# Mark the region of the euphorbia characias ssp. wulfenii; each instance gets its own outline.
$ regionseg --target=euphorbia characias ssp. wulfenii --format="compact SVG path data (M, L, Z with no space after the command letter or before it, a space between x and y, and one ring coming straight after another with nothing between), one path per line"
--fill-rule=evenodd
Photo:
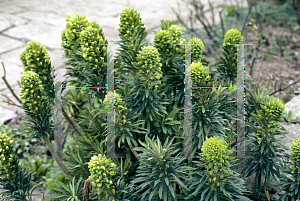
M229 176L230 171L228 159L229 157L233 152L233 150L228 150L228 146L224 139L217 137L211 137L204 142L201 150L203 158L202 159L205 163L205 168L207 172L207 174L211 177L208 182L207 185L209 185L209 183L215 182L216 184L214 191L216 191L216 186L219 186L219 182L223 181L222 182L223 188L224 186L224 182L226 182L226 177ZM218 180L221 179L223 180Z
M194 87L198 87L198 88L194 90L193 96L196 97L199 102L199 106L197 107L205 107L207 102L208 102L208 97L210 94L212 90L211 88L200 88L203 87L211 87L213 86L213 82L209 82L211 81L211 78L209 74L208 68L201 63L202 62L198 62L196 63L192 63L191 66L191 74L192 84Z
M282 171L281 177L280 179L275 185L281 186L281 190L285 192L284 194L281 194L280 198L277 200L281 201L290 200L295 200L299 199L300 195L300 166L300 137L294 139L290 147L291 153L290 157L291 163L285 167Z
M36 41L29 41L26 46L25 50L21 53L20 58L22 60L23 66L24 71L32 71L38 74L43 86L46 93L49 98L54 99L55 94L54 93L54 78L52 72L53 67L51 65L50 58L46 48L38 42Z
M230 78L234 85L236 83L237 71L237 44L241 44L243 40L242 35L241 37L241 32L235 29L231 29L225 34L224 38L223 49L223 57L221 57L221 63L218 67L217 69L219 73L224 77L222 78Z
M161 66L163 65L159 62L161 61L159 56L158 51L155 47L154 47L150 45L147 46L142 48L137 57L138 63L140 66L138 75L140 78L141 85L142 85L148 88L152 89L153 85L157 90L158 85L161 84L160 78L161 79L162 77Z
M257 114L253 114L257 119L258 124L262 124L262 128L257 130L257 132L256 136L258 136L258 141L263 137L265 138L270 132L271 130L274 135L276 133L275 132L279 130L280 126L277 120L282 117L285 107L283 103L280 99L276 98L274 98L267 101L266 101L261 105L261 109L257 111ZM269 137L273 138L275 137L271 136Z
M106 44L108 44L107 40L105 40L104 34L102 28L94 21L89 21L87 24L80 33L80 37L79 40L82 45L81 48L83 56L84 59L89 61L90 62L94 64L93 68L97 69L97 68L101 67L106 64Z
M107 193L115 195L115 191L113 183L113 177L116 173L117 169L117 167L111 160L106 158L105 155L98 154L98 156L96 155L93 156L88 164L88 167L91 174L91 176L89 176L89 179L92 180L92 186L97 187L98 189L98 195L103 194L107 194L106 199L108 195Z
M69 13L67 16L66 22L66 26L65 30L63 30L61 34L62 42L62 46L65 50L65 53L68 58L70 58L70 54L72 54L72 50L73 51L77 50L80 46L79 38L80 36L80 32L81 32L83 28L87 26L88 21L89 20L85 19L85 15L79 15L77 12L76 14L72 19L72 17Z
M23 64L23 67L24 71L34 71L37 73L39 72L41 75L46 76L42 79L46 79L45 77L47 77L46 66L50 61L50 58L46 48L44 46L40 45L40 43L36 41L29 41L26 46L25 50L21 53L20 58Z
M299 158L300 154L300 139L299 137L294 139L290 148L291 148L291 165L292 163L294 167L293 168L292 174L296 172L300 172L300 156ZM297 184L300 185L300 184L299 180Z
M121 12L120 17L120 23L118 28L116 29L118 30L120 34L119 34L123 42L128 42L132 44L133 46L133 34L135 33L135 29L142 29L142 31L146 31L145 30L144 24L143 24L139 13L133 9L131 8L126 8ZM140 43L142 39L137 39L139 40L138 43ZM135 47L130 47L133 48Z
M11 138L6 135L6 133L1 133L0 131L0 174L6 173L4 174L6 174L4 178L4 179L9 177L9 173L12 173L13 176L15 174L9 170L12 168L14 168L15 167L11 164L15 156L14 155L12 151L12 147L13 141Z
M103 103L105 106L105 110L107 114L107 108L108 104L112 105L114 104L115 115L116 121L119 125L124 125L126 122L126 117L124 114L122 117L122 112L129 109L125 106L126 104L126 102L124 102L120 95L114 91L114 94L111 92L110 92L106 95L104 100ZM113 98L114 95L114 99ZM112 101L113 100L115 101Z
M177 45L179 44L181 35L182 35L182 27L179 27L175 25L171 25L168 29L168 30L171 34L173 46L177 52L178 50L179 52L179 49Z
M41 85L42 81L39 79L39 75L36 73L32 71L27 71L26 73L21 76L21 89L19 94L21 99L22 103L26 105L32 114L35 115L39 114L39 108L44 107L44 104L40 104L45 101L46 97L45 95L43 86Z

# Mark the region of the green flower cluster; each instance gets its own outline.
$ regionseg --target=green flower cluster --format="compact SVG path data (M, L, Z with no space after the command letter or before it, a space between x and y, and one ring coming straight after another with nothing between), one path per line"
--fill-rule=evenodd
M70 58L71 51L73 51L77 50L80 46L79 37L80 37L80 33L85 26L86 28L86 24L89 22L87 21L89 20L85 19L85 15L80 15L77 13L76 12L76 16L72 18L70 14L67 15L66 24L66 28L62 31L61 35L62 41L62 47L63 47L68 58Z
M159 52L161 53L165 48L166 52L170 52L171 51L173 47L172 43L172 39L171 32L167 30L162 30L155 33L154 43L155 47L157 47Z
M145 29L144 24L143 24L139 13L133 9L131 8L126 8L121 12L120 17L120 23L118 28L116 29L119 31L119 35L121 38L121 39L130 43L133 45L132 39L133 41L133 35L135 32L135 28L138 27L142 28L143 31L145 31ZM139 44L142 41L138 41Z
M47 74L50 72L47 72L46 67L49 62L50 62L50 58L46 48L36 41L29 41L26 46L25 50L20 54L20 58L23 64L24 71L33 71L40 74L40 77L45 80L47 79Z
M171 25L168 30L171 34L172 39L173 43L173 47L174 47L176 51L179 51L179 48L176 46L179 44L181 35L182 35L182 27L179 27L175 25Z
M194 63L194 61L191 65L191 74L193 86L195 86L202 87L207 85L210 78L209 72L207 68L208 67L203 66L201 62Z
M223 166L229 166L229 162L227 161L228 157L227 154L226 156L228 146L225 141L224 139L217 137L214 136L206 140L203 145L201 150L203 154L205 162L208 164L205 166L207 170L211 169L215 171L216 171Z
M155 33L154 44L158 49L161 54L165 48L166 52L181 51L182 47L178 47L178 43L179 45L181 40L180 38L182 34L182 28L175 25L171 25L167 30L162 30Z
M262 106L262 110L264 111L265 116L274 120L276 120L282 117L283 113L285 109L285 107L283 103L280 99L274 97L274 98L269 100L269 102L267 101L264 102L266 103Z
M114 104L114 108L115 112L116 122L118 122L119 125L124 125L126 122L126 117L124 114L121 119L121 116L122 112L129 109L128 108L123 106L127 104L123 101L123 100L120 95L115 92L114 93L114 102L112 101L113 95L110 91L105 97L103 102L106 107L106 114L107 112L107 107L108 103L112 105L113 104Z
M216 182L216 186L217 186L221 185L220 184L219 178L220 180L221 178L223 187L224 187L226 181L228 180L225 178L229 176L229 162L228 162L230 154L232 153L232 150L227 150L228 146L225 141L224 139L217 137L211 137L204 142L202 147L201 149L203 158L200 160L203 160L205 164L205 168L207 172L208 176L206 177L210 178L208 183L205 184L209 186L209 183ZM214 191L216 191L216 188L214 188Z
M291 164L293 164L293 165L292 169L291 174L297 174L297 185L300 185L300 177L298 176L300 171L300 137L294 139L291 146L290 145L291 150L291 154L290 158L291 160Z
M105 188L110 190L113 195L115 194L115 189L113 188L113 184L112 177L116 174L117 168L115 164L111 162L111 159L108 159L100 154L97 156L93 156L88 164L88 167L91 174L91 176L89 176L89 179L92 180L92 186L98 187L98 195L99 195L104 192Z
M292 143L290 147L291 151L291 162L294 166L292 174L294 173L295 169L296 168L294 167L298 167L300 168L300 137L296 138L295 138ZM300 170L299 168L298 171Z
M235 29L231 29L225 34L224 39L223 47L233 44L238 44L242 43L243 39L241 35L241 32Z
M39 75L36 73L32 71L27 71L26 73L21 76L21 87L22 85L19 95L22 102L22 103L26 105L30 111L32 113L35 115L39 113L39 107L43 107L44 105L45 104L40 104L45 101L46 97L45 95L43 86L41 85L42 81L39 79Z
M191 54L191 58L193 62L201 61L201 57L203 52L204 46L204 45L201 39L195 38L191 39L190 38L189 42L191 45L191 49L192 53Z
M105 39L103 31L98 24L94 21L88 21L87 26L83 28L79 35L79 40L82 45L81 47L83 55L83 58L89 61L94 63L94 67L96 68L100 65L105 65L104 61L106 56L106 52L105 51L107 47L102 44L106 44L109 43Z
M210 82L211 78L209 74L209 72L206 66L203 66L201 62L196 62L198 63L192 63L191 66L191 71L192 85L196 87L211 87L213 86L213 82ZM193 96L198 100L200 104L198 107L206 106L205 105L210 94L212 89L210 88L201 88L199 89L194 89L195 93L193 93Z
M53 66L51 66L50 59L49 55L46 48L36 41L29 41L26 46L25 50L21 53L20 57L23 63L23 68L25 72L30 71L32 71L38 74L42 82L42 84L48 97L53 99L54 97L54 78L51 72L53 68Z
M146 46L148 47L143 47L141 51L139 53L137 57L138 62L141 66L141 67L138 74L141 78L140 77L141 84L151 89L153 85L157 90L158 84L161 84L161 81L158 81L162 78L162 74L158 71L161 71L162 64L159 62L161 61L159 55L158 50L154 47L150 45Z
M202 40L195 37L196 38L189 39L189 43L191 46L191 58L194 63L202 61L201 60L204 48L204 44L203 44ZM184 58L185 56L185 45L181 45L181 50L180 48L181 56L182 54ZM184 39L180 39L179 44L185 44L188 42Z
M5 177L5 178L8 177L9 169L10 166L11 168L11 162L13 161L14 155L12 152L12 148L11 145L13 144L13 140L10 140L12 139L5 134L7 133L1 133L0 131L0 170L1 174L4 173L8 174ZM13 168L16 166L12 166ZM14 175L14 173L11 174Z

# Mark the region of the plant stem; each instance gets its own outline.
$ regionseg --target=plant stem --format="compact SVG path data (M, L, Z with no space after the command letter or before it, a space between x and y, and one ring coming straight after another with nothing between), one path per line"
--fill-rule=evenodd
M59 157L55 151L50 141L48 136L46 135L45 134L43 138L47 146L53 157L57 163L60 168L68 178L72 181L73 178L69 173L65 165L64 165Z
M277 90L271 93L270 92L270 96L275 94L276 93L280 91L284 91L285 90L292 85L300 81L300 79L297 80L289 85L283 89L281 87Z
M6 79L6 74L5 67L3 61L1 62L4 70L4 76L2 76L2 78L8 88L13 95L19 102L19 103L23 103L22 102L16 95L9 84Z
M242 36L245 29L245 26L247 22L247 20L252 10L253 5L256 3L256 0L252 0L250 4L250 7L249 7L247 15L243 23L242 30L241 29L241 34Z

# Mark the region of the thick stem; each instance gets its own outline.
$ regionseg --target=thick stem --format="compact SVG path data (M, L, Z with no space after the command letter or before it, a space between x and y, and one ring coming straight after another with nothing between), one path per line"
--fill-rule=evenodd
M60 168L68 178L72 181L73 177L69 174L67 169L55 151L50 141L48 136L46 135L45 134L43 138L47 146L53 157L57 163Z

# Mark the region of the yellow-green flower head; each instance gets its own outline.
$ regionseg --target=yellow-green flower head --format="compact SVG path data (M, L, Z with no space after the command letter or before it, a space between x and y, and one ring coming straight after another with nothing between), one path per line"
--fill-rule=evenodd
M137 56L138 63L142 66L140 67L138 75L143 78L140 79L142 85L149 87L151 89L154 85L156 89L160 83L160 78L162 78L162 74L158 71L160 71L162 66L158 51L155 47L154 47L150 45L143 47L142 49Z
M241 32L235 29L231 29L228 31L227 32L224 37L224 41L223 46L229 45L232 44L238 44L242 43L243 39L241 35Z
M207 164L211 163L214 165L212 166L206 165L206 168L207 170L213 167L213 166L217 167L221 167L225 164L227 166L229 165L227 161L228 157L227 154L227 150L228 146L225 141L224 139L217 137L211 137L204 142L202 147L201 150L204 158L203 159L205 160Z
M201 56L204 48L204 45L201 39L195 38L191 39L190 38L189 42L191 45L191 50L192 54L191 52L192 61L194 62L199 61L201 60Z
M273 99L269 99L269 101L265 101L265 103L262 107L262 109L265 115L270 118L274 120L275 120L281 117L282 116L285 109L285 107L283 103L280 99L274 97Z
M171 25L168 29L168 31L172 32L171 33L171 37L172 35L173 41L175 42L175 46L176 45L179 43L181 35L182 35L182 27L179 27L175 25Z
M38 73L42 73L44 69L45 72L46 70L46 64L50 62L50 58L48 53L46 47L42 46L39 42L35 41L29 41L26 46L25 50L20 54L20 58L23 64L23 68L25 72L28 71L33 71Z
M208 80L210 80L210 76L207 67L203 66L201 62L194 63L194 61L191 65L191 74L192 82L193 86L197 86L199 87L206 86L208 84Z
M296 165L299 166L300 164L300 137L296 138L295 138L292 143L290 147L291 151L291 163Z
M105 39L103 31L98 24L94 21L89 21L86 27L84 27L80 34L80 36L79 40L82 45L81 47L84 59L85 59L93 63L94 63L94 67L96 68L100 65L104 65L105 64L104 60L106 60L106 46L107 42Z
M180 54L183 56L181 57L185 59L185 44L188 42L184 39L180 39L179 41L180 49L179 48Z
M171 44L172 40L171 32L170 32L166 30L163 30L159 31L155 33L154 44L157 47L164 47L166 46L167 48L171 48Z
M92 185L99 188L105 185L107 188L108 189L112 187L113 181L112 177L116 174L117 168L117 166L113 163L112 163L111 159L108 159L100 154L97 156L95 155L93 156L88 164L89 172L90 170L91 176L88 178L92 180Z
M119 32L119 36L123 39L125 38L129 40L133 40L132 35L134 33L134 29L137 27L141 27L143 31L144 30L145 30L144 24L143 24L139 13L133 9L131 8L126 8L121 12L120 17L120 23L118 28L117 28Z
M79 39L79 35L82 30L86 25L89 22L87 21L89 20L85 19L85 15L79 15L77 12L76 15L72 18L70 14L67 15L66 24L66 28L62 31L61 35L62 41L62 46L65 50L65 54L69 57L70 53L69 51L73 51L78 49L80 46L80 44L78 40Z
M121 118L122 111L128 110L128 108L126 106L125 108L126 102L124 102L121 96L114 91L114 98L112 92L109 92L105 97L103 103L106 107L106 113L107 111L107 104L111 104L112 106L114 103L114 107L116 120L120 125L123 125L126 121L126 116L123 116L123 118Z
M11 167L11 162L13 161L14 155L12 151L12 147L13 141L10 137L8 137L6 133L2 133L0 132L0 169L0 174L5 173L9 173L9 169L11 169L7 167ZM8 177L8 175L4 176L7 177Z
M43 102L44 102L46 98L42 84L41 85L42 81L39 78L38 74L32 71L27 71L26 73L21 76L21 89L19 93L20 98L23 104L27 105L29 109L33 114L37 114L38 113L38 109L39 107L43 107Z

